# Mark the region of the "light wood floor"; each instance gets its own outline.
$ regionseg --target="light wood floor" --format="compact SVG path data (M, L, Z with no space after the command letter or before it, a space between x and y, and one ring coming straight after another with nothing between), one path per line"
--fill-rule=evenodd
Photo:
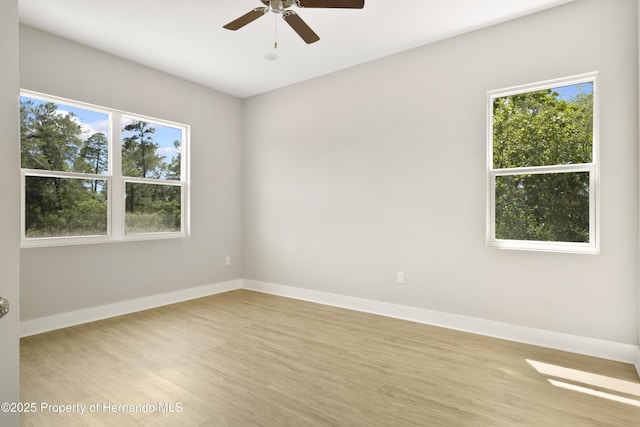
M21 400L38 404L38 412L21 416L23 426L289 426L640 426L640 383L632 366L598 359L269 295L241 290L25 338L21 342ZM57 414L39 410L42 404L86 404L85 413ZM138 405L127 412L107 413L109 405ZM143 413L144 404L151 405L155 413ZM559 386L565 384L581 387L578 391ZM623 402L611 400L611 396L627 399Z

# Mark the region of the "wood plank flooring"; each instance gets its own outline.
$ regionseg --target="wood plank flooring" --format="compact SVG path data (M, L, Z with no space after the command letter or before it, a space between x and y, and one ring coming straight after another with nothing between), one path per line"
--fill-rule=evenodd
M391 426L640 426L640 381L630 365L357 312L243 290L240 290L25 338L21 341L21 401L36 403L37 411L21 415L21 426ZM77 413L81 405L86 405L84 414ZM59 408L74 412L58 414ZM65 408L53 405L77 405Z

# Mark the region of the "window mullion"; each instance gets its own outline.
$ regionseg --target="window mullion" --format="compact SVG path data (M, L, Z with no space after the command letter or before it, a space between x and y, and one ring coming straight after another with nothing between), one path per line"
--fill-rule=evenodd
M111 216L110 220L111 234L112 238L121 240L124 236L124 218L125 200L124 182L122 176L122 157L121 142L122 114L118 112L111 112L110 144L109 148L110 156L110 174L111 178L110 193L110 212Z

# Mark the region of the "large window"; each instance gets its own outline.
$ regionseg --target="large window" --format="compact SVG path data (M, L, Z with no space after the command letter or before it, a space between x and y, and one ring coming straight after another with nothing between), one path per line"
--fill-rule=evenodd
M188 160L189 126L137 115L26 91L22 91L20 100L21 128L22 220L22 243L23 247L34 246L85 243L119 240L183 237L188 235Z
M597 138L597 73L497 91L489 92L488 173L488 209L487 240L489 245L503 248L577 252L598 252L598 240L597 189L598 185Z

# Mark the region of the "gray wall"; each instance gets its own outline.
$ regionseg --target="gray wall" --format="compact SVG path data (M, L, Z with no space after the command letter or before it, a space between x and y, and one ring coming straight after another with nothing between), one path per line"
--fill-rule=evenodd
M240 278L241 274L241 100L138 65L25 26L20 27L20 83L23 88L191 125L191 238L46 248L21 249L21 295L23 304L22 321L29 319ZM224 263L226 254L232 256L233 264L227 268Z
M0 322L0 402L19 402L19 331L20 309L19 286L19 228L20 224L19 207L20 200L19 183L19 125L18 102L19 67L18 36L18 0L0 1L0 53L2 60L0 67L0 196L1 201L0 206L0 296L7 298L11 305L11 311ZM18 414L0 413L0 426L18 426L19 421Z
M406 305L630 344L638 343L638 183L637 6L635 0L616 1L582 0L547 11L416 49L246 100L244 106L243 168L244 172L243 220L244 278ZM486 126L487 90L600 70L601 108L601 254L595 255L498 250L485 246ZM405 271L407 284L395 284L395 272Z

